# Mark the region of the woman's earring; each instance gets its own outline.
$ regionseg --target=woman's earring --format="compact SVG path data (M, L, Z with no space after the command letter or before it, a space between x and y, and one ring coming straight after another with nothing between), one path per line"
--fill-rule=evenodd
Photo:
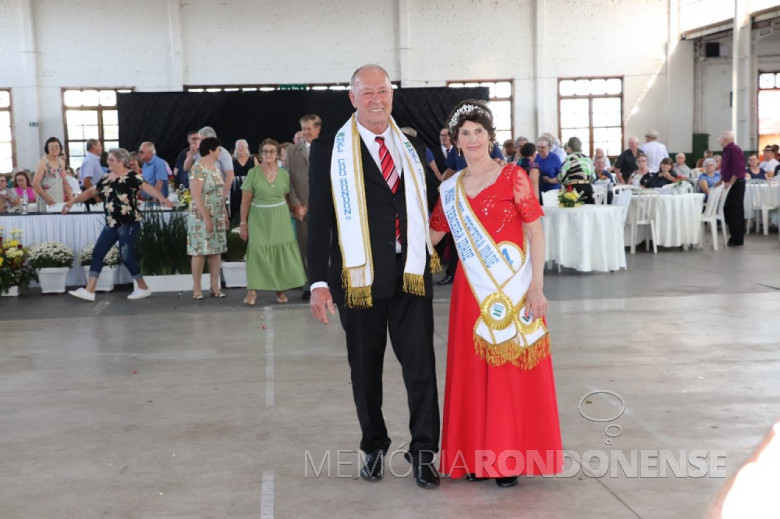
M461 148L457 148L458 156L462 157L463 153L462 155L462 150Z

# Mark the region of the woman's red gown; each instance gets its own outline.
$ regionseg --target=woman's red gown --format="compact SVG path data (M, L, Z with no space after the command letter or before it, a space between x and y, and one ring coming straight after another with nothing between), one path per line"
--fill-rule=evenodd
M474 327L480 313L477 302L469 286L461 264L456 273L451 298L447 366L444 405L440 472L457 479L469 473L482 477L501 477L559 473L563 466L560 430L551 357L547 356L532 369L524 370L510 363L497 366L490 365L476 353L473 337ZM526 173L513 163L504 168L495 182L469 200L472 209L495 242L511 241L517 244L523 244L523 223L530 223L544 215ZM431 228L437 231L450 231L440 201L431 216Z

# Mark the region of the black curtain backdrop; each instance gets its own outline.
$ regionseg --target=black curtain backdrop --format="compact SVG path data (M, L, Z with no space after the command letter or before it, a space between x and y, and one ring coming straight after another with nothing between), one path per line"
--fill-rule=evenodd
M173 165L177 154L187 146L186 136L189 131L212 125L225 148L232 152L236 139L247 139L252 154L256 152L262 140L270 137L282 142L292 140L294 133L301 129L297 119L310 112L319 115L323 121L322 135L333 133L344 123L354 110L345 91L284 90L286 91L253 92L183 93L179 92L118 94L119 144L130 151L137 150L141 142L148 141L155 143L158 155ZM451 110L459 101L469 98L488 100L488 87L462 88L437 87L433 88L399 88L394 92L393 116L399 126L414 127L429 148L439 144L438 134Z

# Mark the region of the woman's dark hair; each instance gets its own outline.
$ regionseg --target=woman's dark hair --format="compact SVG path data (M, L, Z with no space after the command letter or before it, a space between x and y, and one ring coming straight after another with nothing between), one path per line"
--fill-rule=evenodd
M263 146L267 145L271 145L275 147L278 155L279 154L281 153L281 146L279 142L274 139L269 138L265 138L260 144L259 149L259 154L262 155L262 150Z
M468 121L476 123L483 126L488 132L491 143L495 140L495 129L492 112L483 101L472 99L466 99L457 104L450 114L447 120L447 126L453 143L457 143L457 134L464 123Z
M521 147L520 152L521 157L526 158L531 158L535 156L536 152L536 145L531 142L527 142Z
M25 170L20 170L13 173L13 179L14 187L16 187L16 177L20 175L24 177L26 180L28 189L30 186L31 188L31 182L29 173Z
M214 137L208 137L201 140L199 146L199 152L202 158L210 153L210 152L219 148L221 144L218 138Z
M54 137L50 137L45 143L44 148L44 154L48 154L48 147L50 143L56 142L60 147L61 154L64 150L63 146L61 142L58 138Z
M660 169L660 165L662 164L666 164L670 166L671 167L673 167L673 163L671 159L667 157L665 158L663 158L659 164L659 171Z

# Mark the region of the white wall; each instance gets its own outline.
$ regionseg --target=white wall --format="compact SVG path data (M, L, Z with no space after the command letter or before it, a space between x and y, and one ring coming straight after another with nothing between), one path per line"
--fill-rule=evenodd
M692 89L693 73L684 74L687 58L683 53L677 66L683 79L671 83L666 62L670 0L425 0L344 0L340 2L241 0L217 2L210 0L105 0L101 2L82 0L0 0L0 87L12 87L17 163L32 168L39 157L42 142L51 135L63 136L61 87L135 87L136 91L177 91L185 85L205 85L346 82L357 65L377 61L405 86L443 86L447 80L510 79L515 87L514 133L532 137L558 128L557 81L562 76L624 76L624 132L639 135L654 127L671 149L689 151L691 121L669 120L670 97L681 106ZM30 128L29 122L40 122L39 128Z

